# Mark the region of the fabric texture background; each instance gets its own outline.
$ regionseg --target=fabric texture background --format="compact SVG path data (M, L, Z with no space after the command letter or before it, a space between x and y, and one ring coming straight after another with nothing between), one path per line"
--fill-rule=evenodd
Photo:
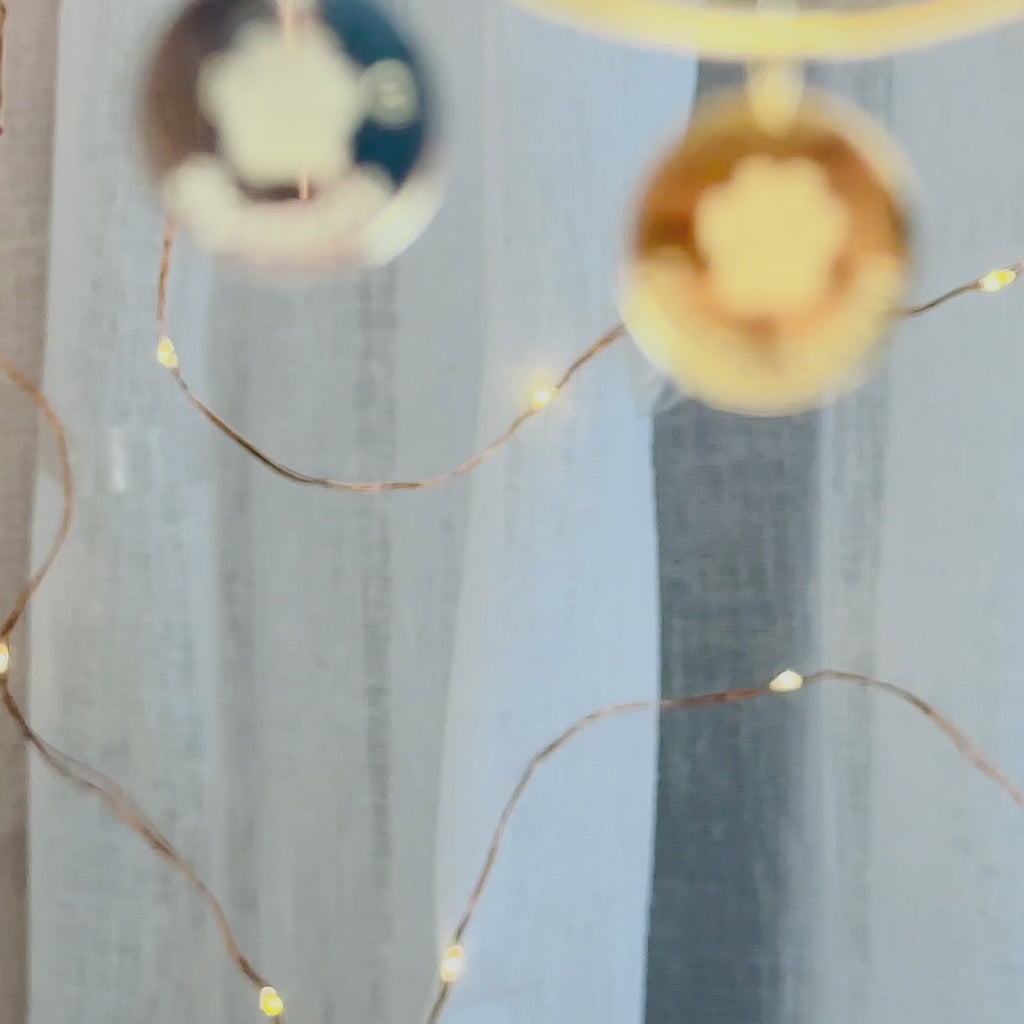
M134 93L144 58L175 3L80 0L61 7L45 387L67 420L80 490L74 536L31 617L31 716L44 735L123 782L223 898L245 950L286 996L292 1021L418 1021L432 988L441 943L470 888L514 772L570 718L608 699L657 694L657 605L649 423L637 410L622 352L605 356L548 416L470 481L437 491L375 500L290 486L244 458L192 413L156 362L153 309L162 222L138 166ZM449 202L425 239L389 269L285 291L216 266L183 241L172 280L171 331L190 382L232 420L291 464L359 478L438 472L498 432L527 399L536 367L556 374L614 320L613 282L622 207L652 143L688 115L696 68L561 33L505 7L458 1L409 8L441 73L451 146ZM478 1000L497 1002L515 1019L543 1004L617 1021L641 1020L656 733L651 719L613 728L551 770L523 815L472 943L473 977L450 1014L473 1017ZM251 1022L256 998L222 955L214 928L186 886L108 815L32 763L29 1020ZM34 523L35 558L50 541L60 506L54 463L41 454ZM613 153L594 174L590 153ZM560 812L572 792L577 816Z
M1024 421L1017 328L1024 292L966 300L899 330L887 363L865 388L822 414L785 422L743 421L681 405L659 416L652 440L627 349L604 357L548 414L470 481L441 491L376 500L299 489L264 473L192 415L152 357L160 214L138 168L134 92L145 54L174 2L82 0L11 3L7 132L0 142L0 281L5 351L41 378L68 422L79 486L79 516L70 545L17 642L18 680L45 735L123 781L223 896L247 951L287 997L293 1022L420 1020L442 942L460 908L507 790L529 754L578 714L608 700L677 692L761 682L786 664L870 670L932 698L1019 778L1023 513L1018 477ZM1021 992L1024 828L1008 802L907 709L835 689L767 706L664 721L609 722L549 766L524 804L468 947L470 967L450 1011L452 1021L673 1021L1016 1024ZM421 243L389 269L286 292L223 269L183 242L173 280L172 332L190 380L231 419L296 466L363 477L435 472L493 436L522 403L537 365L559 370L614 318L612 287L623 204L658 144L685 124L695 66L586 39L493 3L412 0L408 9L441 70L451 147L449 203ZM213 928L186 887L132 836L33 762L26 791L21 746L0 726L0 993L15 1022L251 1022L255 999L222 956ZM891 125L921 173L919 294L933 293L1022 254L1018 28L895 61L820 73ZM0 407L0 593L11 599L29 563L47 548L59 513L56 466L31 412L6 392Z

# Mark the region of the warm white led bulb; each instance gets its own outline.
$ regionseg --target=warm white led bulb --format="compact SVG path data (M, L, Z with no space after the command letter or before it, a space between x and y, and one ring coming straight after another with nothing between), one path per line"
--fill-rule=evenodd
M770 690L777 693L783 693L794 692L802 688L805 681L803 676L793 670L785 670L773 679L769 685Z
M262 1013L269 1018L279 1018L284 1012L284 1003L277 991L273 988L268 986L261 990L259 998L259 1006Z
M1012 268L1002 268L1004 269L994 270L981 278L979 283L982 290L989 293L993 293L1001 290L1016 281L1018 275L1017 271Z
M174 370L178 368L179 362L175 347L170 338L165 336L160 341L157 348L157 359L159 363L167 369Z
M445 951L440 967L441 980L448 984L452 984L458 981L464 971L465 963L465 954L462 945L453 945Z
M531 408L536 411L546 408L553 400L557 393L557 389L550 387L544 387L536 390L533 394L531 400Z
M11 659L9 645L4 641L0 641L0 676L5 676L9 672Z

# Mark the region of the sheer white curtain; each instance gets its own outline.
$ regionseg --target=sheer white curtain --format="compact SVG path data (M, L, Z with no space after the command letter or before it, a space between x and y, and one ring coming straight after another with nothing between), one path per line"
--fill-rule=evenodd
M902 328L884 373L864 390L826 413L823 435L820 584L824 662L874 674L913 688L954 719L1018 781L1024 779L1021 642L1024 613L1024 494L1020 486L1024 361L1019 332L1024 293L1014 289L991 298L969 298ZM934 729L905 708L871 697L837 694L819 700L820 728L806 768L809 795L818 805L820 887L805 887L819 919L816 1019L843 1024L913 1020L1010 1024L1019 1019L1024 946L1023 827L1018 810L984 778L970 770ZM1019 260L1024 252L1024 213L1022 209L1024 110L1011 100L1024 25L979 38L832 76L891 124L921 174L919 293L929 296L989 269Z
M470 481L437 492L372 499L295 488L246 460L191 413L154 359L153 306L161 220L136 161L134 91L143 56L175 5L167 0L77 0L61 7L45 387L66 417L79 479L78 518L70 545L35 607L31 625L31 715L45 736L123 781L223 898L244 949L286 997L292 1021L417 1021L432 984L440 942L469 887L508 786L529 753L578 714L607 699L656 694L657 607L647 425L635 408L620 353L605 357L553 411ZM223 413L284 459L305 468L357 477L420 474L448 467L497 431L523 402L536 366L557 371L613 320L612 280L621 206L654 141L688 114L694 65L602 45L475 0L416 0L408 9L437 60L449 111L452 178L448 204L421 244L390 268L284 293L230 274L184 244L175 260L171 329L187 374ZM613 724L552 767L516 827L485 912L469 941L472 967L452 1014L520 1017L543 1006L617 1024L641 1017L655 732L651 721ZM31 1021L252 1021L255 998L222 955L214 930L185 884L104 813L34 764L31 776ZM52 464L44 464L37 492L34 550L45 550L60 510Z
M79 516L70 545L32 614L27 681L33 717L45 735L123 781L223 897L246 950L288 998L292 1021L418 1021L444 939L471 884L502 801L528 755L578 714L606 700L655 695L658 675L655 551L647 423L637 415L624 351L603 356L556 406L470 481L436 492L367 500L298 489L254 466L192 415L154 360L153 303L161 222L134 153L134 88L145 51L176 6L168 0L80 0L62 5L12 2L8 131L0 145L2 224L4 350L41 365L43 258L50 259L44 383L67 420L79 478ZM449 110L452 179L448 203L423 241L392 268L283 293L226 272L183 244L173 280L172 332L197 389L258 440L301 467L368 478L445 469L501 428L524 399L535 367L559 370L611 321L615 249L624 199L659 138L687 114L693 65L630 51L534 22L497 2L414 0L408 9L437 58ZM1019 779L1021 542L1019 292L965 301L906 328L880 377L822 417L819 586L822 661L910 684L958 720ZM1021 826L1011 807L905 709L839 695L810 698L812 741L804 774L817 873L794 886L814 933L788 936L809 1021L1017 1021L1022 956ZM468 946L469 969L450 1010L453 1019L640 1021L654 775L653 721L607 722L547 767L523 805ZM30 789L30 935L0 934L0 982L16 1001L27 941L33 1022L253 1021L255 999L222 956L213 928L183 883L92 803L79 799L34 763ZM1018 154L1024 111L1015 103L1020 28L854 71L853 95L892 122L923 176L922 295L1024 253ZM44 551L59 513L53 463L6 399L1 411L4 594L23 576L29 473L39 465L33 548ZM2 826L10 847L15 908L24 789L17 784L18 748L5 739ZM52 193L48 182L47 56L59 51ZM44 239L46 195L52 195L52 232Z

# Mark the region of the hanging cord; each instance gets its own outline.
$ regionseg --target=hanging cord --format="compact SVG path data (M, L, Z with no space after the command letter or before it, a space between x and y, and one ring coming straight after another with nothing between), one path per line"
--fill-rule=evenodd
M310 474L294 468L273 456L236 428L231 425L192 390L182 371L178 354L168 332L168 292L176 226L169 220L165 228L157 291L158 361L167 369L188 401L212 426L249 456L278 476L296 484L330 490L374 496L392 492L422 490L440 487L471 474L511 441L525 425L538 416L568 387L584 368L628 335L623 323L616 324L583 351L553 386L536 391L529 403L496 438L452 469L432 476L403 480L354 481ZM964 295L974 292L992 293L1014 283L1024 270L1024 263L1017 263L961 285L923 304L904 308L896 316L901 319L915 318Z

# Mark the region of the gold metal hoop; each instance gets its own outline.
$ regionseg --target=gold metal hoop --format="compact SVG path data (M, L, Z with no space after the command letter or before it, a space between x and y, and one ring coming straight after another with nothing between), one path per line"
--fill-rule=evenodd
M708 59L741 61L750 59L777 58L852 60L873 58L946 41L991 28L1024 16L1024 0L912 0L899 6L852 11L828 10L746 10L715 0L700 8L677 0L516 0L519 5L540 15L578 29L647 48L697 54Z

